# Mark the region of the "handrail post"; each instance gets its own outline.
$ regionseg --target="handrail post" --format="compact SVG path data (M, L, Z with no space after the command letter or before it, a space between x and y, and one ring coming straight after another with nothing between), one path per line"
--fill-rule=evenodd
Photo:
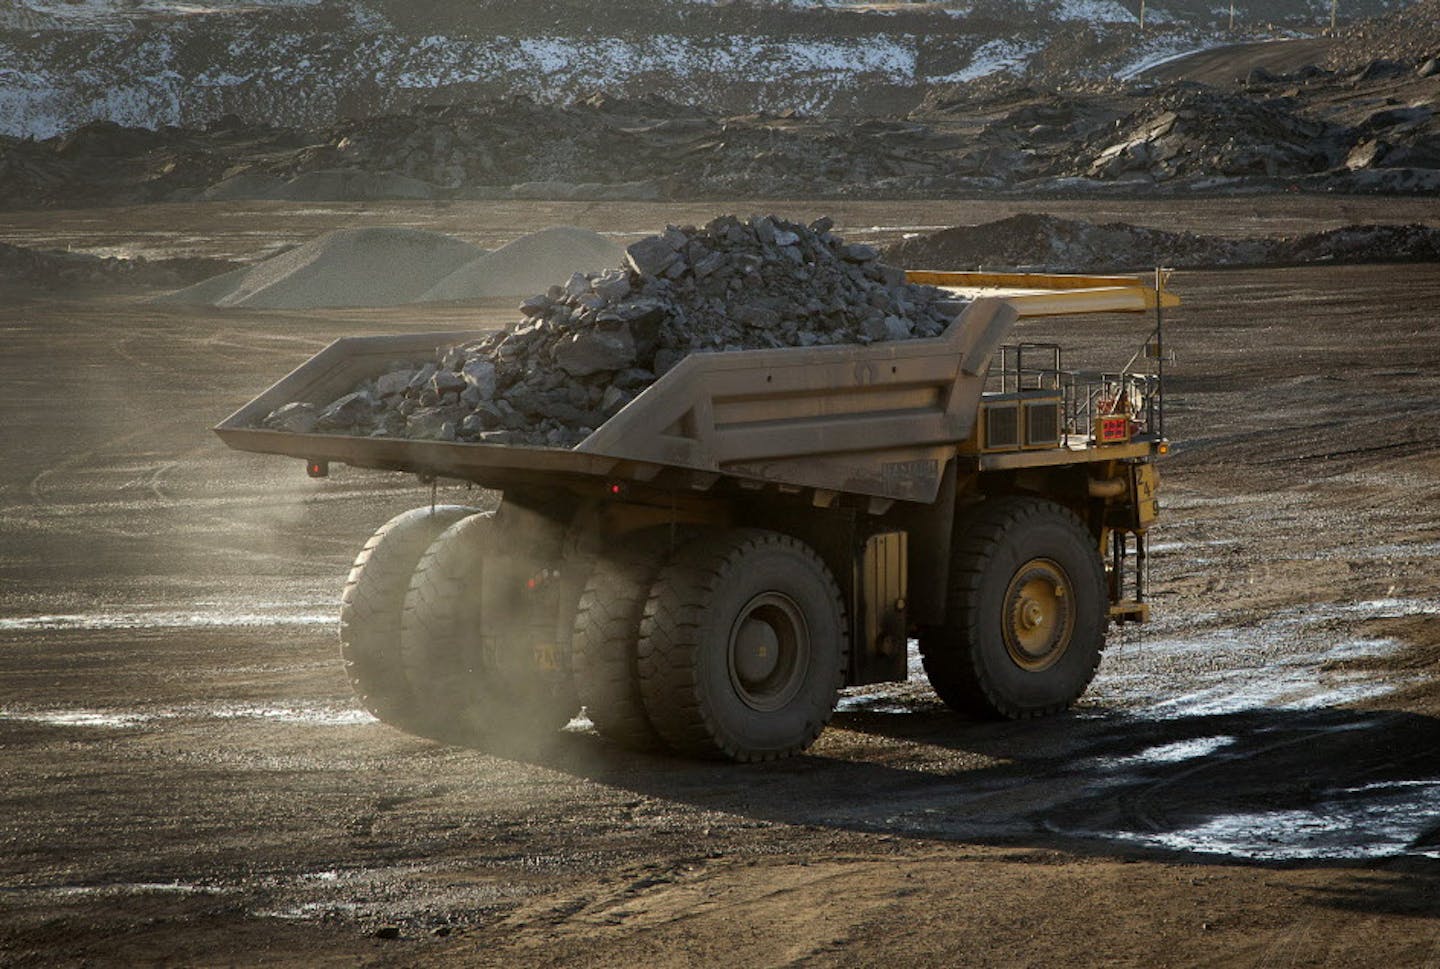
M1164 371L1164 355L1163 334L1164 312L1163 306L1164 270L1158 265L1155 270L1156 345L1157 365L1158 425L1157 429L1160 440L1165 440L1164 415L1164 396L1165 392Z

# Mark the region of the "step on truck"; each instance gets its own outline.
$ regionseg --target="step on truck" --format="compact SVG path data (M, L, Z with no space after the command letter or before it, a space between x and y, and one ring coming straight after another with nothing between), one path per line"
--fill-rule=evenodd
M748 762L789 756L810 746L830 719L842 687L907 680L912 640L934 691L954 710L973 718L1030 718L1066 710L1096 675L1109 624L1145 621L1145 539L1158 514L1156 457L1164 454L1164 310L1179 304L1163 277L909 272L909 280L952 290L958 315L939 337L872 344L693 354L679 363L572 449L288 432L255 426L283 403L330 401L394 361L476 339L474 331L339 339L216 427L231 448L297 457L318 477L336 463L469 482L501 495L495 511L430 503L382 525L360 552L344 588L340 619L341 657L360 702L380 720L416 734L488 747L556 731L583 709L600 734L629 747ZM1006 342L1019 319L1138 313L1148 324L1135 356L1112 372L1067 370L1058 344Z

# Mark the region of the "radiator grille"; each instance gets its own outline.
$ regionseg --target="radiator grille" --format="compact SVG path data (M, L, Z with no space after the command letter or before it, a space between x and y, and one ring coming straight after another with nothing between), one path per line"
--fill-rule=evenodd
M987 449L1004 448L1015 448L1020 446L1018 407L1012 405L988 405L985 411L985 445Z
M1052 400L1025 405L1026 441L1027 446L1058 446L1060 437L1060 421L1058 404Z

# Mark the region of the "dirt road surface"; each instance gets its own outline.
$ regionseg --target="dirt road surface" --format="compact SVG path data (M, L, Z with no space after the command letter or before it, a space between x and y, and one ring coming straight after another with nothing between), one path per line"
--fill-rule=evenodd
M104 293L0 304L0 964L530 965L1440 966L1440 266L1422 265L1191 273L1174 280L1188 305L1175 316L1163 521L1152 540L1154 623L1113 637L1096 684L1074 713L1038 723L972 724L950 716L922 681L847 692L833 724L805 757L752 768L625 753L576 720L548 749L513 757L437 745L387 729L354 706L335 656L336 601L348 564L374 526L430 496L410 479L345 469L311 482L298 463L225 451L208 428L337 335L507 323L506 307L288 313L163 307ZM755 206L486 206L185 206L7 215L2 240L158 254L242 255L342 224L414 224L493 244L547 219L628 233ZM1059 206L1057 213L1241 233L1366 221L1436 221L1437 202L1256 198L1153 207ZM910 227L996 219L1017 206L836 206L845 234L883 242ZM1144 334L1140 322L1029 323L1022 336L1094 347L1072 362L1121 363ZM442 485L440 501L493 499ZM811 218L813 206L763 206Z

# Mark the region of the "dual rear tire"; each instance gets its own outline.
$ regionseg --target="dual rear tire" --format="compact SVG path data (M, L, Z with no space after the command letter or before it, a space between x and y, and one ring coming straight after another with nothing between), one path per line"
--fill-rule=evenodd
M395 517L372 536L355 561L342 597L340 633L342 662L358 700L376 718L406 731L433 738L481 746L510 745L539 737L566 723L579 707L570 684L568 660L560 654L566 637L555 637L555 586L537 562L536 545L559 543L554 535L532 525L524 511L502 509L498 515L458 506L415 509Z
M602 734L623 745L640 749L666 748L682 754L747 762L780 758L809 747L831 717L848 660L848 632L839 590L828 568L814 551L794 538L756 528L701 532L676 545L664 529L630 536L618 551L597 560L577 611L574 641L575 680L590 717Z
M639 691L649 721L670 748L678 753L746 762L782 758L809 747L831 718L848 663L848 628L839 589L826 565L813 550L795 538L759 529L737 529L700 537L684 547L660 570L646 603L635 648Z
M659 528L626 535L612 551L595 559L577 608L572 642L574 679L581 703L599 733L620 745L639 750L656 750L666 745L651 723L641 693L636 649L640 626L652 588L675 543L668 528Z
M453 505L412 509L391 519L370 537L354 562L342 594L339 635L342 664L356 696L363 707L378 719L414 733L423 731L425 705L420 702L405 669L401 649L401 626L405 599L418 564L434 541L452 525L476 514L476 509Z
M406 680L432 717L427 734L475 746L515 748L551 733L572 718L579 706L570 686L570 668L556 639L554 587L535 547L555 537L525 532L517 520L523 513L502 507L498 513L475 515L459 521L438 536L415 567L402 607L400 653Z

